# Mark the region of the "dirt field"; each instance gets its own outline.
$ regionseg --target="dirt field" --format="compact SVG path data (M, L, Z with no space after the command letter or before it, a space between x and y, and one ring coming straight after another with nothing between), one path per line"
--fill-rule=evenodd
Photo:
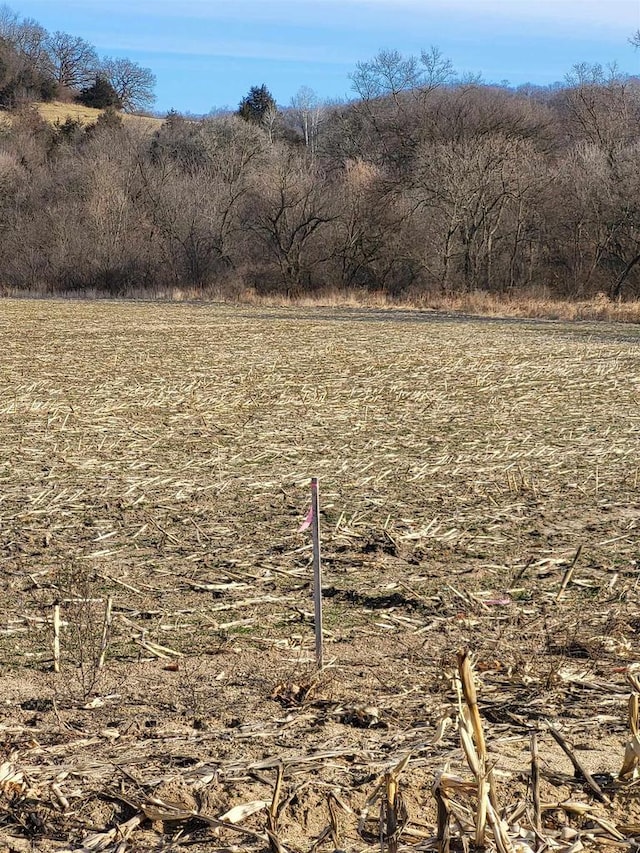
M193 305L3 300L0 304L0 553L2 563L0 850L261 850L286 851L379 849L379 802L373 801L382 774L410 755L399 781L408 814L399 849L435 849L434 775L443 770L471 779L457 729L456 652L468 646L476 662L480 708L503 815L518 853L536 848L529 789L530 729L539 729L543 837L556 850L631 849L640 833L640 804L633 780L616 784L629 738L627 668L639 659L640 327L486 320L394 312L252 309ZM314 672L310 535L297 532L309 506L309 476L321 478L327 667ZM547 731L547 720L556 725L612 803L600 803ZM464 791L452 796L452 850L473 823L473 796ZM53 611L57 602L62 618L61 673L53 673ZM98 669L106 600L113 598L113 619L104 668ZM282 770L278 818L264 834L279 766ZM233 831L231 807L253 802Z

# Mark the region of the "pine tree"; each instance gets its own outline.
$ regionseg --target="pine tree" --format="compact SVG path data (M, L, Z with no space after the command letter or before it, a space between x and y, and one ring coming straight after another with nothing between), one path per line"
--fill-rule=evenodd
M277 109L275 100L264 83L260 87L255 86L251 88L247 96L245 96L239 104L238 115L247 121L256 124L261 124L269 112Z
M93 85L82 90L77 100L85 106L101 109L112 107L119 109L123 106L120 99L111 83L103 75L98 75Z

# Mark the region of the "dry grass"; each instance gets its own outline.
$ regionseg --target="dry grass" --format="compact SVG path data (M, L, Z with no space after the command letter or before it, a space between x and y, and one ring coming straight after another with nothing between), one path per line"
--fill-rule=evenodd
M553 320L572 322L602 322L632 324L640 324L640 300L613 301L601 293L592 299L574 300L553 299L542 293L520 293L510 298L479 291L453 296L415 294L412 298L392 298L388 293L329 288L303 296L269 295L259 294L237 282L204 290L186 287L161 288L154 290L129 290L122 298L138 300L205 303L214 302L268 308L327 308L380 309L391 311L433 312L474 317ZM103 299L105 295L96 289L83 291L80 295L74 292L58 294L60 298ZM4 290L3 294L23 298L49 297L48 293Z
M64 123L68 119L79 121L86 125L95 123L103 111L78 104L54 101L38 103L34 105L43 119L52 124L56 122ZM122 113L122 118L126 123L151 130L155 130L162 124L162 120L149 116L141 116ZM0 111L0 121L10 122L10 114Z
M454 775L465 767L453 720L458 702L452 686L458 647L473 646L483 682L478 708L485 719L488 754L505 809L524 800L530 728L549 716L578 745L590 773L618 773L629 741L624 668L637 660L640 330L610 325L460 319L419 312L6 300L0 302L0 446L0 547L4 608L0 646L7 711L1 721L13 767L29 780L30 798L0 800L0 836L33 834L41 851L129 821L135 851L157 849L158 835L196 850L239 841L205 820L243 802L272 802L275 768L284 763L283 794L270 819L287 849L305 849L329 827L346 850L362 849L378 838L366 806L377 779L411 753L401 781L409 819L403 839L432 850L437 818L429 790L446 763ZM328 672L313 675L309 541L297 529L308 507L308 476L321 477ZM552 804L567 800L584 802L583 816L595 808L552 737L539 736L545 832L567 822L589 847L589 821ZM113 596L113 630L105 668L96 675L77 644L100 646L106 597ZM614 793L613 818L630 837L640 812L633 787ZM61 674L51 674L50 619L58 601L63 619ZM264 850L268 841L247 834L241 844ZM263 833L260 815L242 821L248 830ZM86 602L82 623L73 615Z
M429 299L430 306L438 310L458 311L481 316L498 316L553 319L569 321L600 321L634 323L640 323L640 301L634 300L625 302L611 300L602 292L592 299L554 299L547 296L534 294L516 294L512 297L501 297L479 291L457 297Z
M531 318L571 321L602 321L628 323L640 323L640 300L614 301L609 299L602 293L591 299L554 299L542 293L517 293L511 297L497 295L482 291L474 291L457 295L417 294L405 299L394 299L388 293L329 289L299 297L273 296L260 295L250 290L243 291L239 300L250 305L301 307L320 307L382 308L409 310L413 309L466 314L473 316ZM176 291L175 297L179 302L184 296L184 291Z
M84 124L94 124L103 111L78 104L59 102L53 102L39 103L35 105L41 117L50 123L58 122L63 123L68 119L72 119L76 121L80 121Z

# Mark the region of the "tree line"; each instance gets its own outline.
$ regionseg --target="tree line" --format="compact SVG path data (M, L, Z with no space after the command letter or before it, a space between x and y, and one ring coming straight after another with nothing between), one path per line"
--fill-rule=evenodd
M99 57L95 47L83 38L61 31L50 33L34 19L22 18L4 3L0 8L0 109L14 109L29 102L59 99L76 100L87 105L102 108L109 106L129 112L149 108L154 102L155 77L152 71L126 58Z
M192 120L171 112L156 131L124 123L108 111L95 126L85 128L73 122L51 128L29 110L18 111L0 139L0 266L3 286L14 290L136 292L183 287L204 291L312 294L326 289L384 293L404 299L481 290L503 296L539 292L571 300L603 293L614 299L640 296L640 81L613 68L584 64L574 67L561 86L508 88L456 76L448 61L433 48L414 58L388 50L357 66L352 76L355 98L344 103L322 104L311 89L301 89L288 109L278 109L266 86L254 87L235 113Z

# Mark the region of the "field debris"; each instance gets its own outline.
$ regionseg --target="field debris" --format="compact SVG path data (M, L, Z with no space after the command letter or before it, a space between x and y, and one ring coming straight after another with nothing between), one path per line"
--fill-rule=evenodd
M212 851L302 853L318 850L458 853L479 846L497 853L637 849L640 837L640 723L638 541L640 337L635 328L387 315L383 312L245 308L194 305L7 300L0 303L0 444L1 676L0 851ZM312 549L308 531L298 529L308 509L310 476L322 482L324 654L320 671L315 657Z

